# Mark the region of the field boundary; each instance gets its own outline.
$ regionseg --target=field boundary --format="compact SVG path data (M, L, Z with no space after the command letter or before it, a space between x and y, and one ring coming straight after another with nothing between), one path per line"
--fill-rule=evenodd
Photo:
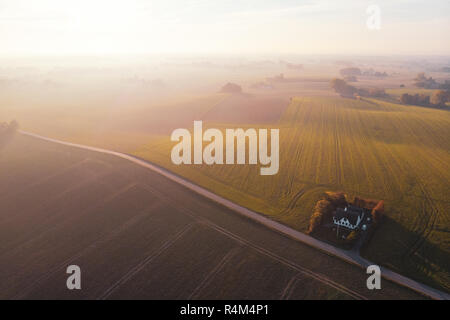
M349 252L335 247L273 220L261 214L241 206L216 194L165 169L148 161L140 159L131 155L115 151L79 144L68 142L47 137L25 131L19 130L19 133L42 140L82 149L115 156L132 162L155 172L193 191L242 215L267 227L284 235L308 245L325 253L341 259L347 262L365 269L370 265L375 264L353 252ZM437 300L450 300L450 295L437 289L433 288L409 278L401 275L389 269L380 266L381 270L381 274L383 278Z

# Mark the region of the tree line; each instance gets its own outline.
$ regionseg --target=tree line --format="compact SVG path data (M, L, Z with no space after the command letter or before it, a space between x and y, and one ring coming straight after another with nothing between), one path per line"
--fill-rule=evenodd
M345 80L337 78L331 79L331 86L336 92L345 97L353 97L357 96L368 97L385 97L386 95L385 90L381 88L357 88L353 86L348 84Z
M450 102L450 81L446 81L438 85L440 89L434 91L431 95L423 94L415 94L403 93L400 97L400 102L407 105L414 105L430 107L436 107L441 108L446 107L446 103ZM344 79L335 78L331 80L331 87L343 97L372 97L379 98L388 97L384 89L380 88L357 88L349 84ZM422 75L415 79L425 79L429 83L431 78L427 78Z
M424 106L429 107L438 107L440 108L445 107L447 102L450 102L450 90L436 90L431 96L424 94L413 94L403 93L400 98L400 100L403 104L412 105Z

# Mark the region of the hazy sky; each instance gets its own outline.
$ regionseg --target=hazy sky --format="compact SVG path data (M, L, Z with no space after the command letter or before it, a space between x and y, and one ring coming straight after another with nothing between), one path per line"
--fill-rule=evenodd
M0 54L92 54L113 53L231 53L374 54L450 54L450 0L381 0L377 1L355 0L153 0L0 0ZM381 29L371 31L365 24L369 16L366 11L369 5L378 5L381 11Z

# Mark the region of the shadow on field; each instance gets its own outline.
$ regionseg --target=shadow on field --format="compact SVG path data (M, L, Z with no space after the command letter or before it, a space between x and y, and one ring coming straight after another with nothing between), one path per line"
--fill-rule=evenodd
M450 253L430 242L427 238L416 232L409 230L399 223L386 215L382 223L370 240L370 245L365 247L361 253L361 255L370 260L421 282L443 291L450 292Z

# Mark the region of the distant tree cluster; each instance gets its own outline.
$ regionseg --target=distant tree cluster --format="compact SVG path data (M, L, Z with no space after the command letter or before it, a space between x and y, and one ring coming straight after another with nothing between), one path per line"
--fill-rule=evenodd
M413 80L415 81L414 85L421 88L430 89L435 89L450 90L450 80L445 80L444 83L439 83L434 79L431 77L426 78L425 73L423 73L423 72L418 74L416 78Z
M336 78L335 78L331 80L331 86L335 91L343 96L349 97L354 95L357 91L358 90L354 87L350 85L344 80Z
M354 76L352 77L360 76L364 76L379 77L381 78L386 77L389 75L385 72L376 71L373 69L369 69L362 71L359 68L355 67L348 67L340 70L340 73L342 77L349 77Z
M241 93L242 91L242 87L234 83L230 83L230 82L226 84L221 88L221 92L226 93Z
M417 87L428 89L439 89L434 92L431 96L424 94L411 94L405 93L400 96L400 100L403 104L412 105L424 106L429 107L445 107L447 102L450 102L450 80L445 80L444 83L439 83L431 77L426 77L424 72L418 74L414 80Z
M450 80L445 80L445 82L444 83L440 85L440 89L450 91Z
M442 107L444 107L448 101L449 103L450 101L450 89L448 90L438 90L433 93L430 99L431 104L435 106Z
M415 81L414 85L421 88L430 89L437 89L439 88L439 84L431 77L427 78L423 72L421 74L420 72L414 80Z
M376 71L372 69L369 69L362 72L362 75L367 76L378 77L383 78L388 76L389 75L385 72Z
M362 73L360 69L356 67L347 67L349 68L344 68L340 70L340 73L343 77L348 76L360 76Z
M386 93L384 89L382 88L360 88L358 89L358 93L360 96L367 97L385 97L386 95Z
M385 90L381 88L357 88L348 84L345 80L334 78L331 82L331 87L338 93L345 97L352 97L356 95L366 97L382 97L386 96Z
M436 90L431 96L424 94L411 94L405 93L401 95L400 100L403 104L412 105L431 107L445 107L446 103L450 101L450 90Z
M400 101L404 104L411 105L426 106L430 106L430 96L423 94L413 94L403 93L400 98Z

